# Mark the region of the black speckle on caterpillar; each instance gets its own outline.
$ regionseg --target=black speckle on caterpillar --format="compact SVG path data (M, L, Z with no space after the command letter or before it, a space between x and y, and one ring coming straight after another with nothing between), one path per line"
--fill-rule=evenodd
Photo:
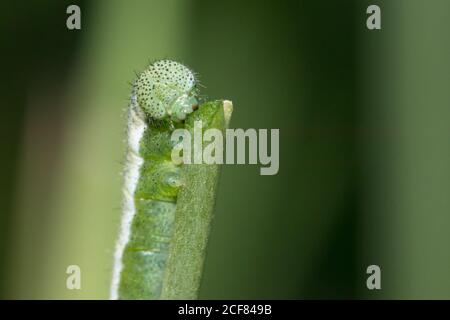
M169 60L160 60L153 63L144 71L139 75L135 83L136 101L142 109L150 118L160 120L169 119L175 122L180 122L185 120L187 114L191 113L198 105L196 79L195 74L187 67L177 62Z

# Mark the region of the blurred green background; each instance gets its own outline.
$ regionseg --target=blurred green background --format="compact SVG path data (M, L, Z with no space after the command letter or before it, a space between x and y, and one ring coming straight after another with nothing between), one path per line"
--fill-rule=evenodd
M201 75L204 96L231 99L235 107L231 126L237 128L280 128L280 169L277 176L259 176L259 166L229 165L223 168L200 298L209 299L397 298L450 298L450 107L450 38L448 34L449 0L388 0L206 1L163 0L141 1L33 1L4 3L0 18L3 77L1 81L0 236L0 297L12 299L108 299L114 241L120 217L122 160L124 149L124 117L134 72L144 69L150 59L169 58L185 63ZM366 9L372 3L382 7L382 30L371 31L366 28ZM66 7L72 3L81 6L82 30L66 30ZM66 290L66 268L73 263L82 269L82 290ZM382 269L382 289L371 291L366 288L366 268L373 263Z

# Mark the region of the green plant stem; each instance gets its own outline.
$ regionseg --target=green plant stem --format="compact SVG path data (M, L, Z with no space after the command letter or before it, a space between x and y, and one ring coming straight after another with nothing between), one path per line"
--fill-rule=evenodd
M216 192L219 176L219 165L191 164L182 166L181 175L185 184L178 195L175 219L175 229L171 244L162 288L161 299L196 299L198 294L212 218L216 196ZM214 128L224 131L228 126L232 111L232 104L228 101L217 101L211 103L215 113L211 118L211 122L202 129ZM186 122L186 128L192 132L194 121L203 119L201 113L194 114Z

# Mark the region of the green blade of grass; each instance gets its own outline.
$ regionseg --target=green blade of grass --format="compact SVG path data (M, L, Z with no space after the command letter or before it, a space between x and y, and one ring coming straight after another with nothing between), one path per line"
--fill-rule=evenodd
M210 165L204 164L191 164L182 166L181 176L185 184L178 195L175 222L175 229L170 249L161 297L161 299L197 299L206 250L213 213L219 176L219 165L215 164ZM192 134L195 121L203 120L203 129L215 128L224 131L229 123L232 111L232 104L228 101L217 101L205 104L198 112L193 114L186 122L186 127ZM209 119L205 126L205 119Z

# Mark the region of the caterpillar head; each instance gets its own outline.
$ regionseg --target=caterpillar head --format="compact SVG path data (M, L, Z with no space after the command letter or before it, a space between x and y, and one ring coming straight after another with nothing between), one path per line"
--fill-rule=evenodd
M135 86L137 102L147 115L154 119L162 120L167 119L177 122L183 121L189 113L193 112L198 105L197 96L196 81L194 73L182 64L169 60L159 60L150 65L146 70L141 73L136 81Z

